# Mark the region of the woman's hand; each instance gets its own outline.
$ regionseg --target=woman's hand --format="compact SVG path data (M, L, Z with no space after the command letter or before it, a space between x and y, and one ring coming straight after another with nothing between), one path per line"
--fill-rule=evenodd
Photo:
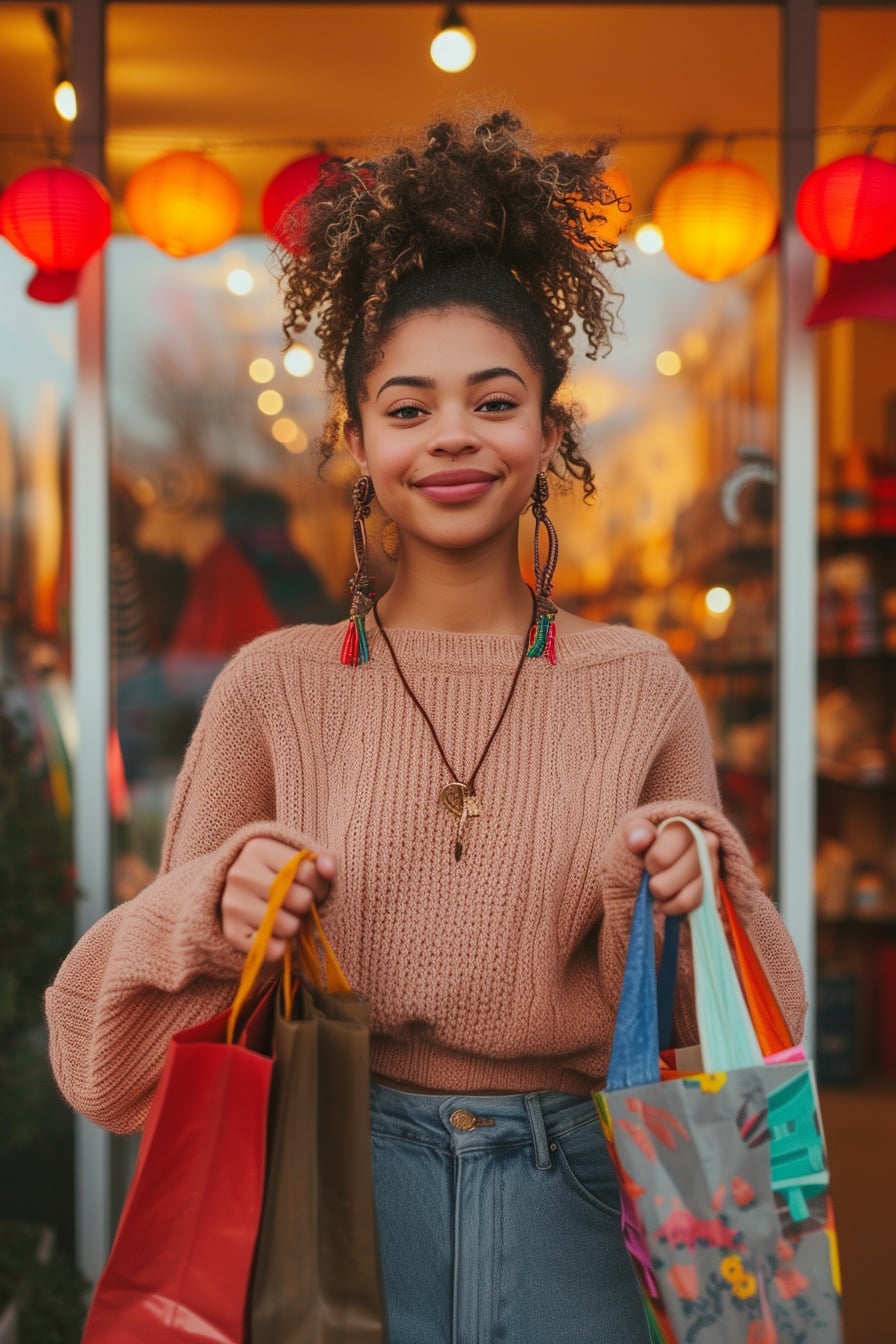
M279 841L263 837L248 840L228 870L220 906L222 931L227 942L245 955L266 911L269 889L275 876L295 854L295 849ZM302 917L307 913L312 901L320 903L326 899L336 872L336 860L332 854L322 853L314 861L306 859L299 866L294 880L277 915L265 957L267 962L276 962L282 959L288 943L298 932Z
M637 817L630 824L625 838L632 853L642 856L644 865L650 875L649 890L665 915L683 915L696 908L702 900L702 886L696 842L686 826L673 822L660 832L647 818ZM703 830L716 884L718 880L719 838L712 832Z

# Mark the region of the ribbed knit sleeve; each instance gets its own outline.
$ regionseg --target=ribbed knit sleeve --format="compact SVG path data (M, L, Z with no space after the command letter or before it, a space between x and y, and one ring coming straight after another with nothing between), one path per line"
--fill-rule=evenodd
M225 669L209 696L180 773L166 833L160 876L132 901L112 910L90 929L67 957L46 996L52 1066L62 1093L75 1109L106 1128L126 1133L142 1126L172 1033L212 1016L229 1003L243 960L222 937L218 908L228 870L248 839L264 835L297 847L306 841L273 819L275 799L270 743L239 685L239 663Z
M802 971L793 942L776 909L762 890L750 855L739 832L722 813L708 725L695 686L679 666L677 698L659 735L639 806L619 819L600 868L606 915L598 942L605 975L622 977L633 903L642 871L641 861L628 847L625 838L639 816L656 825L670 817L685 816L719 838L719 873L768 970L794 1040L801 1041L807 1007ZM675 1026L677 1040L684 1045L698 1040L692 991L677 996ZM687 940L682 949L679 982L693 986Z

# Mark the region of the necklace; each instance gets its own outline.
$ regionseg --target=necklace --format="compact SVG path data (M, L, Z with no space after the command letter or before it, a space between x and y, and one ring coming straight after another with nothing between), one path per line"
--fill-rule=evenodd
M467 819L481 816L481 804L475 792L475 780L506 716L524 665L527 660L529 645L528 632L503 708L479 758L467 782L462 782L450 763L430 718L406 679L386 630L380 621L375 600L372 607L375 622L382 636L404 689L426 723L448 773L449 781L440 789L439 802L456 820L454 847L454 859L459 862L463 853L462 835Z

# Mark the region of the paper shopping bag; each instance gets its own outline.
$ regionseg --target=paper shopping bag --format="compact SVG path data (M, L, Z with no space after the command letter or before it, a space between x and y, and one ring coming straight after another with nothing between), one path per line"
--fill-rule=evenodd
M270 1150L264 1205L252 1291L251 1344L385 1344L387 1337L380 1276L372 1175L369 1098L369 1002L351 989L312 909L312 920L298 943L302 973L291 1002L273 1004L275 1069L271 1103Z
M702 1073L660 1079L651 902L645 877L638 895L606 1090L594 1096L621 1185L624 1234L645 1298L654 1339L679 1344L836 1344L841 1340L840 1279L826 1156L812 1067L806 1059L780 1064L765 1064L750 1012L736 976L718 912L705 843L700 846L705 900L690 916ZM766 996L764 1026L777 1019L757 961L752 967L752 995ZM729 902L728 923L738 918Z
M272 884L267 913L248 957L233 1007L204 1023L173 1036L142 1137L136 1166L109 1258L96 1287L82 1344L244 1344L246 1305L264 1187L269 1093L272 1071L269 1004L276 995L273 986L253 1005L250 1000L275 916L307 851L296 854ZM239 1012L249 1000L247 1024L240 1030Z

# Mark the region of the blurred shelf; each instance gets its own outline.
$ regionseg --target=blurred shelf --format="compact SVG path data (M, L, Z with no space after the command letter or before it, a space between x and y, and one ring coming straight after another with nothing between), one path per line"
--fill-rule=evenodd
M885 791L896 786L896 775L891 771L881 775L863 777L858 775L842 772L827 767L817 771L817 778L820 783L830 784L872 792Z
M834 917L816 916L818 926L829 927L868 928L878 931L882 929L890 929L896 931L896 911L878 915L862 915L851 913L847 915Z
M841 553L855 547L884 548L896 546L896 531L873 531L865 533L835 533L818 535L818 549L819 555Z
M896 650L876 649L861 653L835 652L818 654L819 663L829 664L838 662L845 663L866 663L879 660L887 662L896 660Z

